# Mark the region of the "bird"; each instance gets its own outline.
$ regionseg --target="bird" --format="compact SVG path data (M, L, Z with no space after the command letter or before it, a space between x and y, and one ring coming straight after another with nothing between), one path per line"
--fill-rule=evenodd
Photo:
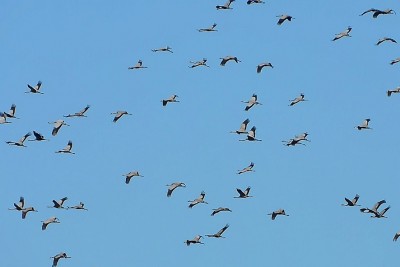
M59 119L61 120L59 120L52 122L48 122L49 124L53 124L52 136L56 136L63 125L67 126L71 126L68 124L64 122L66 121Z
M251 120L248 119L244 120L241 124L239 129L235 131L231 131L230 133L243 134L248 134L248 131L246 130L247 126L250 121Z
M167 197L171 197L172 193L176 188L181 187L186 187L186 184L182 182L175 182L166 186L169 186L167 193Z
M387 92L387 96L389 97L394 93L400 93L400 87L398 87L392 90L388 90Z
M351 26L348 26L348 28L342 32L334 35L336 36L331 40L334 41L335 41L344 37L353 37L348 34L351 32L352 28Z
M177 95L173 94L175 95L173 95L167 99L165 99L161 100L163 105L164 106L165 106L169 103L176 102L181 102L175 99L179 96Z
M2 112L0 112L0 124L7 124L12 122L7 121L7 116Z
M290 215L286 214L284 209L279 209L275 211L272 211L274 212L267 214L270 215L271 215L271 219L274 220L275 220L276 216L281 215L285 216L289 216Z
M193 68L201 66L210 67L206 64L207 60L208 59L204 58L200 61L191 61L189 62L193 64L190 66L189 67L189 68Z
M191 244L205 244L203 243L199 240L203 237L200 235L198 235L196 236L191 240L187 240L183 243L187 243L185 244L188 246Z
M226 224L225 226L216 233L214 234L206 235L207 237L222 238L226 238L221 235L229 228L229 224Z
M279 19L277 23L277 25L281 25L285 20L291 21L292 19L296 19L295 18L289 15L284 14L284 15L275 16L280 18Z
M16 107L15 103L14 105L13 103L10 108L10 110L7 114L7 112L4 112L4 113L7 118L20 119L16 117L15 118Z
M141 175L140 175L138 171L132 171L128 173L121 176L125 176L125 183L128 184L129 184L130 181L132 177L136 176L137 177L145 177Z
M306 144L300 142L305 141L311 142L307 138L308 135L310 135L306 132L299 135L297 135L293 138L287 141L281 141L285 143L284 145L289 146L294 146L299 144L304 145Z
M35 86L30 86L32 85L28 84L27 85L30 90L25 92L26 93L35 93L42 94L44 93L39 91L42 85L42 82L40 81L39 80Z
M252 162L251 161L250 165L240 170L238 170L237 174L241 174L247 172L254 172L253 167L254 167L254 163Z
M142 60L139 59L138 62L133 66L127 68L130 69L140 69L147 68L149 67L143 66L143 64Z
M205 192L203 190L200 195L197 199L191 201L187 201L190 202L189 206L187 207L191 208L200 203L208 204L208 202L204 201L205 196Z
M375 218L388 218L383 215L390 209L390 206L389 206L385 208L380 212L379 211L375 213L372 213L374 214L370 217Z
M300 96L299 96L294 99L290 100L292 102L288 105L291 106L293 106L299 103L299 102L306 101L308 100L304 99L305 95L302 93L301 92Z
M60 200L56 201L57 200L52 200L53 204L53 206L48 206L48 208L54 208L61 209L65 209L65 207L63 207L64 202L69 199L66 197L61 198Z
M361 208L360 211L364 213L370 213L377 214L378 212L379 207L383 204L387 202L385 200L381 200L376 203L375 204L372 209L368 208Z
M10 208L7 210L14 210L21 211L24 207L24 197L21 196L19 202L17 203L12 204L14 205L14 208Z
M261 73L261 72L264 67L269 67L274 68L272 64L268 62L264 62L266 63L261 63L258 65L257 66L257 73Z
M393 240L394 242L398 240L396 239L398 239L400 235L400 231L398 232L397 232L393 238Z
M7 144L12 145L18 146L21 147L27 147L24 144L25 140L30 136L31 136L31 133L29 132L23 136L20 140L16 142L14 141L6 141Z
M245 139L238 140L241 141L263 141L259 139L256 139L255 136L256 128L254 125L249 132L248 131L247 138Z
M72 147L73 145L71 140L69 140L66 146L66 147L61 150L56 151L55 153L61 153L72 154L76 154L70 150L72 150Z
M223 10L229 9L233 9L229 6L236 0L227 0L227 2L223 5L217 5L216 8L218 10L225 9Z
M213 209L213 213L212 211L211 216L215 216L213 215L220 213L218 212L227 211L231 212L233 211L228 208L222 207L220 207L216 209Z
M20 210L22 213L22 219L25 219L28 212L39 212L33 207L26 207L28 208L24 208Z
M84 207L84 203L82 202L81 201L78 205L69 207L68 205L67 209L71 209L82 210L88 211L89 210Z
M165 47L156 49L153 49L150 51L155 52L168 52L173 53L172 49L171 51L172 48L168 46Z
M70 256L66 256L68 255L64 252L62 252L52 257L49 258L53 258L53 263L52 267L56 267L58 263L59 260L63 258L64 259L71 258Z
M115 114L115 116L113 120L114 123L118 121L123 115L133 115L131 114L126 111L117 111L110 114Z
M90 105L88 105L80 111L73 114L64 115L64 117L88 117L85 114L88 110L90 107Z
M247 111L251 109L254 105L262 105L261 103L257 101L257 95L255 94L254 93L248 101L240 101L243 103L247 103L246 108L245 106L245 111Z
M348 203L344 204L340 204L343 206L359 206L361 205L357 205L357 202L359 198L359 196L357 193L354 198L351 200L347 198L345 198L345 201Z
M249 194L251 187L247 187L244 192L241 189L237 188L236 189L239 194L240 195L233 198L247 198L252 197L254 196L249 196Z
M369 125L370 119L368 118L364 120L360 125L354 127L357 128L359 130L369 129L373 129L369 127Z
M236 62L237 63L241 62L237 57L233 56L227 56L223 58L219 58L221 59L220 65L222 66L226 66L225 65L227 62L232 60Z
M33 131L33 136L34 134L35 139L28 139L28 141L50 141L47 139L41 134L39 132Z
M214 28L218 25L216 23L212 23L214 24L207 28L201 28L197 30L200 32L212 32L219 31Z
M400 62L400 57L399 57L395 59L393 59L390 63L390 65L393 65Z
M261 0L248 0L247 3L248 5L253 4L265 4L265 2Z
M385 42L389 41L393 43L397 43L397 41L395 39L387 37L382 37L384 38L379 39L377 43L376 44L377 46L384 42Z
M373 18L377 18L380 15L385 14L383 15L392 14L396 14L394 10L390 9L382 10L384 11L380 10L373 8L372 8L368 10L363 12L363 13L359 15L362 16L370 12L373 12Z
M47 226L52 223L60 223L59 219L56 217L50 217L50 218L44 221L40 221L42 222L42 230L46 230Z

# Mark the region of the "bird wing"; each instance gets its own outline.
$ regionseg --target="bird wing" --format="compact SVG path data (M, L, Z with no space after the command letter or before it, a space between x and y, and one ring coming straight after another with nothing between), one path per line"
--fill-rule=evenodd
M347 198L345 198L346 203L347 201L348 206L353 206L353 202Z
M247 197L250 191L251 187L247 187L244 193L245 193L245 194Z
M382 201L378 201L374 206L372 209L373 211L377 211L382 204L386 203L386 201L384 200L380 200Z
M68 142L68 143L66 147L63 149L66 151L71 151L73 145L71 140L69 141Z
M239 131L246 131L247 126L250 121L249 119L245 119L247 120L243 121L240 127Z
M375 12L379 10L372 8L368 10L363 12L363 13L359 15L362 16L370 12Z
M229 229L229 224L226 224L223 228L218 231L216 235L219 236L221 236L228 227Z
M237 188L236 189L239 194L239 197L244 197L245 195L245 194L241 189Z

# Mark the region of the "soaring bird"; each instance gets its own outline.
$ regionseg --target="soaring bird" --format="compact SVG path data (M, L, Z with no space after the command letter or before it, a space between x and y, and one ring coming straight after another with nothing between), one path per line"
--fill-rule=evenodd
M227 0L227 2L223 5L217 5L216 8L218 10L223 9L227 10L225 9L233 9L230 7L231 5L235 0Z
M207 237L222 238L226 238L221 235L225 232L223 231L225 231L229 228L229 224L226 224L225 226L216 233L214 234L206 235Z
M201 28L197 30L200 32L212 32L219 31L214 28L218 25L216 23L212 23L214 24L207 28Z
M53 263L52 267L56 267L58 263L59 260L63 258L64 259L71 258L70 256L66 256L68 255L64 252L62 252L52 257L49 258L53 258Z
M203 237L200 235L195 236L193 239L190 240L187 240L183 243L186 243L187 247L188 246L191 244L205 244L203 243L199 240Z
M287 20L290 21L295 18L289 15L284 14L283 15L275 16L280 18L279 19L277 23L277 25L281 25L283 22Z
M197 61L191 61L189 62L193 65L189 66L189 68L193 68L201 66L210 67L206 64L207 60L206 58L201 59L203 60Z
M27 141L48 141L48 139L47 139L41 134L39 132L33 131L33 136L34 134L35 139L30 139Z
M348 26L348 28L344 31L340 33L334 35L336 36L331 40L334 41L335 41L344 37L352 37L348 34L351 32L352 28L353 27Z
M61 150L56 151L55 153L59 153L72 154L76 154L70 150L72 150L72 147L73 145L71 140L69 140L66 146L66 147Z
M376 44L377 46L384 42L385 42L389 41L393 43L397 43L397 41L392 38L386 37L382 37L384 38L379 39L377 43Z
M113 120L114 123L118 121L123 115L133 115L131 114L126 111L117 111L110 114L114 114L115 116Z
M373 12L373 18L377 18L379 15L396 14L394 10L392 9L380 10L372 8L370 9L365 11L361 14L359 15L362 16L368 13Z
M21 147L27 147L24 144L24 143L29 136L31 136L31 133L29 132L23 136L20 140L16 142L14 141L6 141L7 144L12 145L18 146Z
M357 193L354 198L351 200L347 198L345 198L346 204L340 204L343 206L359 206L361 205L357 205L357 202L359 198L359 196Z
M245 111L247 111L251 109L254 105L262 105L261 103L257 101L257 95L255 94L254 93L248 101L240 101L243 103L247 103L246 108L245 106Z
M220 213L218 212L227 211L231 212L233 211L228 208L224 207L220 207L216 209L213 209L213 213L212 211L211 216L215 216L213 215Z
M61 209L65 209L65 207L63 205L66 200L68 200L67 196L60 199L61 200L55 201L57 200L52 200L53 204L53 206L48 206L48 208L54 208Z
M370 119L368 118L364 120L360 125L354 127L357 128L359 130L369 129L373 129L369 127L369 125Z
M388 90L387 92L387 96L389 97L394 93L400 93L400 87L398 87L392 90Z
M274 220L275 220L276 216L281 215L286 216L290 216L286 214L284 209L279 209L275 211L272 211L274 212L267 214L270 215L271 215L271 219Z
M64 122L66 121L62 120L56 120L58 121L50 122L49 123L49 124L53 124L52 136L56 136L59 131L63 125L68 126L70 125Z
M167 197L171 197L172 193L176 188L181 187L186 187L186 184L182 182L175 182L166 186L169 186L167 193Z
M125 175L125 183L128 184L129 184L130 181L132 177L145 177L141 175L140 175L138 171L132 171L128 173L123 175L124 177Z
M247 135L247 138L246 139L242 139L238 141L261 141L263 140L257 139L256 139L255 135L256 131L256 127L254 125L250 130Z
M153 49L150 51L155 52L168 52L173 53L172 49L171 51L172 48L168 46L165 47L156 49Z
M194 200L190 201L187 202L191 202L190 203L188 207L191 208L200 203L208 204L208 202L204 201L205 196L205 192L203 191L202 191L199 197Z
M42 221L42 230L46 230L47 226L52 223L60 223L59 219L56 217L50 217L50 218L44 221Z
M233 56L227 56L223 58L219 58L221 59L220 65L222 66L226 66L224 65L229 61L235 61L237 63L241 62L237 57Z
M39 91L42 85L42 82L40 81L39 80L35 86L30 86L32 85L28 84L27 85L30 90L25 92L26 93L34 93L43 94L43 93Z
M14 104L12 104L8 113L6 112L4 112L4 113L7 118L20 119L15 116L16 110L16 105Z
M290 100L292 102L288 105L291 106L298 104L298 103L303 101L307 101L308 100L304 99L305 95L302 93L301 92L300 96L299 96L294 99Z
M257 66L257 73L261 73L261 72L264 67L269 67L274 68L272 64L268 62L264 62L266 63L261 63L258 65Z
M18 203L14 203L13 206L14 204L14 208L10 208L7 210L14 210L21 211L24 207L24 197L20 197L20 199Z
M163 106L165 106L169 103L175 102L179 102L180 101L175 99L179 96L177 95L175 95L175 94L171 96L167 99L163 99L162 102Z
M127 68L130 69L139 69L148 68L145 66L143 66L143 64L142 60L139 59L138 62L133 66Z
M67 209L71 209L82 210L88 211L89 210L84 207L85 204L82 202L81 201L78 205L69 207L68 205Z
M254 197L249 195L249 194L251 187L247 187L244 192L243 190L242 192L242 190L238 188L236 189L239 194L240 195L233 198L243 198Z
M240 170L238 170L237 174L240 174L248 172L254 172L253 167L254 167L254 163L252 162L251 161L250 165Z
M250 121L251 120L247 119L245 120L241 123L241 124L239 129L235 131L231 131L230 133L243 134L248 134L248 131L246 130L247 128L247 126Z
M80 111L73 114L64 115L64 117L88 117L85 114L88 110L90 107L90 105L88 105Z

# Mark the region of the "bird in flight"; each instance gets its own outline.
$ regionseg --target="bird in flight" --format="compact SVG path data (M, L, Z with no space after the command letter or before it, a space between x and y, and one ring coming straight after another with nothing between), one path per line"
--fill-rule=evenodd
M44 93L39 91L42 85L42 82L40 81L39 80L35 86L30 86L32 85L28 84L27 85L30 90L25 92L26 93L35 93L42 94Z
M351 37L349 33L351 32L352 28L353 27L348 26L348 28L344 31L340 33L334 35L336 36L331 40L334 41L338 40L344 37Z

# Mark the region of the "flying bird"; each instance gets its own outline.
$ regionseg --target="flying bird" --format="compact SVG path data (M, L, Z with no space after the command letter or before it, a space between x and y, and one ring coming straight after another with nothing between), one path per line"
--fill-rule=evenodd
M347 198L345 198L346 204L340 204L343 206L359 206L361 205L357 205L357 202L359 198L359 196L357 193L354 198L351 200Z
M39 80L35 86L30 86L32 85L28 84L27 85L30 90L25 92L26 93L34 93L43 94L43 93L39 91L42 85L42 82L40 81Z
M197 30L200 32L212 32L219 31L214 28L218 25L215 23L214 24L207 28L201 28Z
M226 224L225 226L216 233L214 234L206 235L207 237L222 238L226 238L221 235L229 228L229 224Z
M335 35L334 39L331 40L334 41L335 41L344 37L352 37L348 34L351 32L352 28L353 27L348 26L348 28L344 31L340 33L336 34Z
M196 236L191 240L187 240L183 243L187 243L185 244L188 246L191 244L205 244L203 243L199 240L203 237L200 235L198 235Z
M29 213L27 212L39 212L33 207L29 207L21 209L22 217L22 219L25 219L27 214Z
M52 267L56 267L58 263L58 262L60 259L64 259L71 258L70 256L66 256L68 255L64 252L62 252L52 257L49 258L53 258L53 263Z
M397 43L397 41L392 38L387 37L383 37L381 40L380 38L376 44L377 46L384 42L388 42L388 41L393 43Z
M245 106L245 111L247 111L251 109L254 105L262 105L261 103L257 101L257 95L255 94L254 93L248 101L240 101L243 103L247 103L246 108Z
M248 5L253 4L265 4L265 2L261 0L248 0L247 3Z
M399 57L395 59L393 59L390 63L390 65L392 65L396 64L400 62L400 57Z
M204 58L200 61L191 61L189 62L193 64L190 66L189 67L189 68L193 68L201 66L210 67L206 64L207 60L208 59Z
M256 139L255 135L256 129L256 128L254 125L249 132L248 131L247 137L246 139L242 139L238 141L263 141L259 139Z
M398 232L397 232L393 238L393 240L394 242L398 240L396 239L398 239L400 235L400 231Z
M304 99L305 95L302 93L301 92L300 96L299 96L294 99L290 100L292 102L288 105L291 106L293 106L299 103L299 102L306 101L308 100Z
M123 115L133 115L131 114L126 111L117 111L110 114L115 114L115 116L113 120L114 123L118 121Z
M369 129L373 129L369 127L369 125L370 119L368 118L364 120L360 125L354 127L357 128L359 130Z
M384 215L390 208L390 206L387 207L383 209L383 210L379 212L379 211L375 213L375 211L371 217L374 218L388 218Z
M398 87L392 90L388 90L387 92L387 96L389 97L394 93L400 93L400 87Z
M287 141L281 141L285 143L284 145L289 146L294 146L299 144L304 145L306 144L300 142L305 141L311 142L307 138L308 135L310 135L306 132L299 135L297 135L293 138Z
M374 205L372 209L368 208L362 208L359 210L363 213L367 213L378 214L378 210L381 205L387 202L384 200L380 200L382 201L379 201Z
M249 195L249 194L251 187L247 187L245 190L245 191L240 190L242 189L236 188L236 189L239 194L240 195L233 198L245 198L254 197Z
M63 125L67 126L71 126L68 124L64 122L66 121L62 120L58 120L53 122L48 122L49 124L53 124L52 136L56 136Z
M287 20L290 21L293 19L295 19L295 18L289 15L284 14L284 15L275 16L280 18L279 19L277 23L277 25L281 25L283 22Z
M227 56L223 58L219 58L221 59L220 65L222 66L226 66L224 65L229 61L235 61L237 63L241 62L237 57L233 56Z
M266 63L261 63L258 65L257 66L257 73L261 73L261 72L264 67L269 67L274 68L272 64L268 62L264 62Z
M7 116L2 112L0 112L0 124L7 124L12 122L7 121Z
M175 182L166 186L169 186L167 193L167 197L171 197L172 193L176 188L181 187L186 187L185 183L181 182Z
M88 110L90 107L90 105L88 105L80 111L73 114L64 115L64 117L88 117L85 114Z
M205 192L203 190L200 195L197 199L191 201L187 201L190 202L189 206L187 207L191 208L200 203L208 204L208 202L204 201L205 196Z
M218 10L225 9L223 10L229 9L233 9L230 7L231 5L235 0L227 0L227 2L223 5L217 5L216 8Z
M14 210L21 211L24 207L24 197L20 197L20 199L18 203L14 203L13 206L14 204L14 208L10 208L7 210Z
M280 215L284 216L288 216L290 215L286 214L284 209L279 209L275 211L272 211L274 212L267 214L270 215L271 215L271 219L274 220L275 220L276 216Z
M219 213L223 211L227 211L231 212L233 211L228 208L224 207L220 207L216 209L213 209L213 213L212 211L211 216L215 216L214 215Z
M169 103L176 102L181 102L175 99L179 96L177 95L173 94L175 95L173 95L167 99L165 99L161 100L163 105L164 106L165 106Z
M173 53L172 49L171 51L172 48L168 46L165 47L156 49L153 49L150 51L155 52L168 52Z
M72 150L72 147L73 145L71 140L69 140L66 146L66 147L61 150L56 151L55 153L61 153L72 154L76 154L70 150Z
M250 165L240 170L238 170L237 174L240 174L248 172L254 172L253 167L254 167L254 163L252 162L251 161Z
M78 205L70 207L68 205L67 209L71 209L82 210L88 211L89 210L84 207L84 203L82 202L81 201Z
M57 200L52 200L53 204L53 206L48 206L48 208L54 208L61 209L65 209L65 207L63 205L66 200L68 200L67 196L60 199L61 200L55 201Z
M4 113L7 118L20 119L15 116L16 110L16 105L14 104L12 104L8 113L6 112L4 112Z
M248 131L246 130L247 128L247 126L250 121L251 120L247 119L245 120L241 123L241 124L239 129L235 131L231 131L230 133L243 134L248 134Z
M383 10L379 10L377 9L372 8L366 11L359 15L362 16L368 13L373 12L373 18L377 18L379 15L396 14L395 11L391 9L387 9L382 11Z
M125 176L125 183L128 184L129 184L130 181L132 177L145 177L141 175L140 175L138 171L132 171L128 173L121 176Z
M128 67L128 69L139 69L148 68L145 66L143 66L143 64L142 60L139 59L137 63L133 66L132 67Z
M12 145L18 146L21 147L27 147L24 144L24 143L29 136L31 136L31 133L29 132L23 136L20 140L16 142L14 141L6 141L7 144Z
M52 223L60 223L59 219L56 217L50 217L50 218L44 221L42 221L42 230L46 230L47 226Z
M28 139L28 141L48 141L48 139L47 139L41 134L39 132L33 131L33 136L34 134L35 139Z

